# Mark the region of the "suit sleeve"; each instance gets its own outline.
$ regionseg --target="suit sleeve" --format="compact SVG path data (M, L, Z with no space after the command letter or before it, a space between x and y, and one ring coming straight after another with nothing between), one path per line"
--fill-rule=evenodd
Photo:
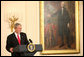
M71 19L69 14L67 10L66 12L66 22L69 23Z
M6 46L6 50L10 52L10 48L12 47L11 42L10 36L7 37Z

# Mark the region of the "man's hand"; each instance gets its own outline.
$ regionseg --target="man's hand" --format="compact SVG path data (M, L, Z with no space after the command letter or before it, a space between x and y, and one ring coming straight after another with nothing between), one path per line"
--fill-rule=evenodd
M13 54L13 48L10 48L10 50Z

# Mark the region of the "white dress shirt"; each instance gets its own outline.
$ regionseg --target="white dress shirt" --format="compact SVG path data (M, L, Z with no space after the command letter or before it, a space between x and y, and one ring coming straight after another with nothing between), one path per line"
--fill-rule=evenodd
M63 12L64 8L62 6L62 14L63 16Z
M15 31L14 33L15 35L18 40L17 36L17 33ZM21 39L20 33L19 35L20 39Z

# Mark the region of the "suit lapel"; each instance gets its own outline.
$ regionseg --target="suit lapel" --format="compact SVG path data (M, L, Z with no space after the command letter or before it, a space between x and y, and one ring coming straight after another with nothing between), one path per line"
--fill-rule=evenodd
M20 33L21 41L21 45L22 43L23 35Z
M14 39L17 44L19 44L18 41L18 40L13 32Z
M24 36L21 32L20 35L21 39L21 43L23 46L24 42Z

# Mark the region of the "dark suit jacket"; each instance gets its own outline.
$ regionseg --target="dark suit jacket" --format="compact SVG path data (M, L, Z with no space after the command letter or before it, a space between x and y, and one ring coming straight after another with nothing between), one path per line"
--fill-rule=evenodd
M60 9L55 13L51 16L54 17L56 16L57 17L58 25L58 31L60 35L64 33L64 31L67 35L69 30L69 28L68 30L67 24L70 23L71 18L70 17L68 12L66 8L64 6L63 13L62 15L62 9Z
M10 52L10 48L13 47L13 48L17 46L18 45L19 45L18 41L14 33L10 34L7 38L6 46L6 50ZM27 41L27 37L25 33L21 32L20 34L21 38L21 45L25 45L29 44L28 39ZM12 54L11 52L12 56L20 56L21 54L22 53L17 53L13 52Z
M62 13L62 9L57 12L59 12L58 15L58 21L59 33L60 34L62 35L63 33L68 34L69 30L68 26L67 25L70 21L71 20L68 12L65 7L63 10L63 15Z

